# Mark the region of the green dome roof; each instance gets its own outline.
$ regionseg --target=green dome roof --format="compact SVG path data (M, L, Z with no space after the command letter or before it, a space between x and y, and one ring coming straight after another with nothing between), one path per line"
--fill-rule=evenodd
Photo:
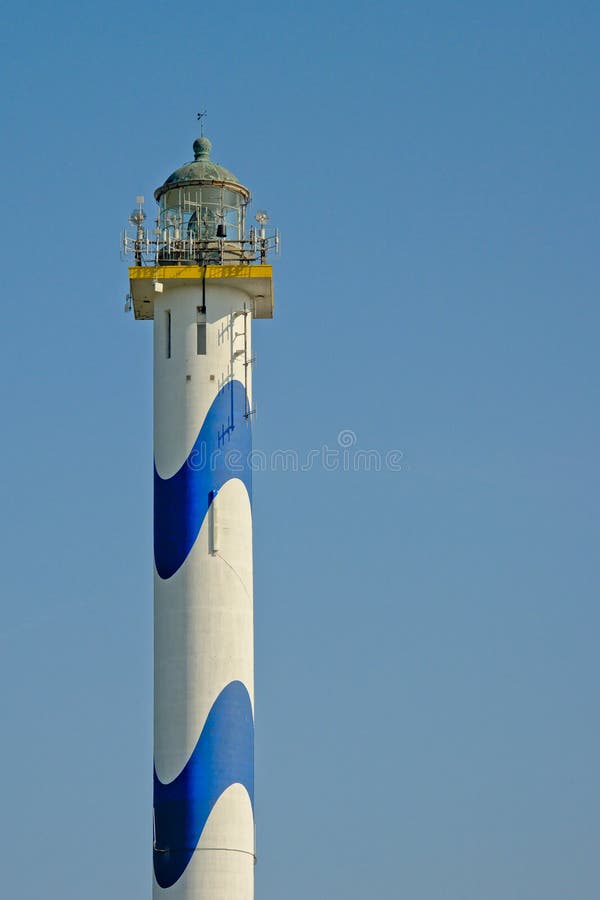
M239 181L233 173L209 159L212 145L209 139L205 137L200 137L193 142L195 160L185 164L173 172L166 180L163 185L156 190L154 195L157 201L165 191L175 187L209 182L224 183L249 197L249 192Z

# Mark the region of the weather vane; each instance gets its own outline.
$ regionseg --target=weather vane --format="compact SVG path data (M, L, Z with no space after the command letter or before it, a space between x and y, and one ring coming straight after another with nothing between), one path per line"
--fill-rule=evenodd
M204 128L204 120L207 114L206 110L197 113L197 120L200 121L201 135L202 136L203 136Z

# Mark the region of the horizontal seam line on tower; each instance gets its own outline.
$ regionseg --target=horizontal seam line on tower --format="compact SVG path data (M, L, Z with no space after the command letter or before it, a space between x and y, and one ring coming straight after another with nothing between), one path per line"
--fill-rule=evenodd
M196 852L217 851L222 852L234 852L252 856L253 858L257 858L254 852L236 848L218 847L206 847L184 848L172 848L166 849L160 848L155 845L154 848L155 852L161 853L176 852L187 852L191 851Z

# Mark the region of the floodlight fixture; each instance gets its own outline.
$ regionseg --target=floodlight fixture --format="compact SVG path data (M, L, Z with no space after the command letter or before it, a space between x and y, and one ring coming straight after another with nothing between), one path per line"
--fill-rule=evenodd
M133 211L130 217L129 221L131 225L135 225L139 227L142 225L146 218L144 211L140 208Z

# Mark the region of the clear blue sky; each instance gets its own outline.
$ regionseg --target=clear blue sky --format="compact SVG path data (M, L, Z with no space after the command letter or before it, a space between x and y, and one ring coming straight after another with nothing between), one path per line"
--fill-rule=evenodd
M1 39L3 149L2 480L2 618L0 630L2 896L14 900L148 900L151 883L152 550L151 327L122 314L128 272L119 259L119 233L139 192L147 195L191 155L196 110L206 108L214 158L237 174L283 232L283 253L276 266L276 319L256 324L256 446L264 450L335 447L340 429L353 429L360 448L402 450L401 472L264 472L255 476L258 900L405 898L409 900L597 900L600 890L598 668L598 442L600 6L591 2L324 2L205 5L41 2L6 9Z

